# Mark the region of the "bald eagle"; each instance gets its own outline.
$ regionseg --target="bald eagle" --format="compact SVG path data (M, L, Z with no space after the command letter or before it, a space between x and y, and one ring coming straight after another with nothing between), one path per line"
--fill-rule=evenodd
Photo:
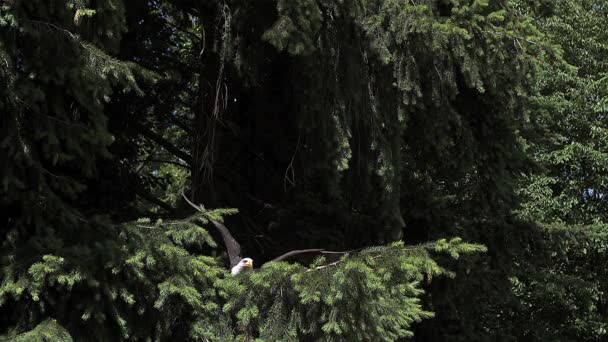
M252 269L253 267L253 260L250 258L243 258L235 265L231 267L231 275L235 275L247 269Z
M254 265L253 260L247 257L242 257L240 244L236 241L226 226L222 222L210 219L209 220L219 232L224 242L229 259L231 275L236 275L246 270L252 270ZM332 251L316 248L312 249L293 250L283 254L269 261L270 262L288 260L302 261L303 259L310 260L318 256L325 256L327 262L336 262L341 257L346 254L358 251L359 250L339 251ZM194 205L182 192L182 195L187 202L189 204L198 211L205 212L203 205Z

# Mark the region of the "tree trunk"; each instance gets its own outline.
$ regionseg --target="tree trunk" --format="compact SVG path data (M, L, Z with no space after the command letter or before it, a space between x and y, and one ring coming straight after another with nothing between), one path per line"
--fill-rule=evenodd
M217 152L218 131L217 127L222 110L220 93L223 82L223 70L218 49L221 49L223 42L217 40L221 35L222 25L215 25L218 18L214 15L219 11L201 10L200 24L203 30L200 43L201 47L198 86L198 98L197 105L194 111L194 131L192 135L192 142L193 160L191 178L192 192L191 196L195 203L201 203L213 207L216 203L216 195L213 180L214 176L215 156Z

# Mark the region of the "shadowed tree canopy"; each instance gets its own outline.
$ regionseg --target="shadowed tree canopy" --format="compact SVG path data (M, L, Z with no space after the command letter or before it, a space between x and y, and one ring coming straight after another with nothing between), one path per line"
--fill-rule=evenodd
M268 341L449 340L473 341L570 338L597 341L606 334L604 276L588 259L605 257L603 135L606 89L605 5L591 1L576 2L459 0L209 0L8 0L0 3L0 338L18 341L41 340L63 341L156 340ZM319 258L306 265L275 260L254 273L231 276L223 261L235 258L223 248L225 223L244 255L261 264L293 249L358 250L340 259ZM182 193L205 208L197 212L182 198ZM589 274L586 284L574 281Z

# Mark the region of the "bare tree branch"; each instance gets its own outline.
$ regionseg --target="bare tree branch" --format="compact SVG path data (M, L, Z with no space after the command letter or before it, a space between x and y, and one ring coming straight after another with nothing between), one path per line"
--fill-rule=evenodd
M167 151L171 153L185 162L192 167L192 156L178 148L169 141L160 135L143 126L138 124L138 128L140 133L144 136L155 142L159 145L166 149Z
M146 191L138 188L135 188L135 192L138 196L147 201L153 204L157 205L168 212L172 214L176 212L176 209L172 207L172 206L158 198Z

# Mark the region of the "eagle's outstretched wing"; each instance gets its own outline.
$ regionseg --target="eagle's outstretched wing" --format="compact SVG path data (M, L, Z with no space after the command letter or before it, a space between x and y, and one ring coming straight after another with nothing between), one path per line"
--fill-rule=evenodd
M230 268L234 267L242 258L241 253L241 249L240 245L233 237L230 232L223 223L213 220L209 220L218 230L222 236L222 238L224 241L230 261Z
M303 249L301 250L293 250L283 254L269 261L270 262L277 261L292 260L304 263L309 263L320 256L325 256L327 264L339 261L342 256L360 251L361 250L337 251L330 251L323 249ZM220 233L225 244L230 261L230 268L232 268L242 260L240 244L236 241L226 226L221 222L210 219L209 220L217 229ZM198 206L190 201L182 191L182 196L192 207L201 212L204 212L204 208L202 205Z
M241 253L241 249L240 245L234 238L224 224L216 220L208 219L217 229L220 233L224 242L229 259L230 263L230 268L234 267L242 258ZM195 209L200 212L204 212L204 208L202 205L198 206L190 201L182 190L182 195L185 200Z
M334 262L339 260L343 256L347 254L356 251L330 251L322 249L305 249L301 250L296 250L290 251L279 256L269 261L269 262L278 261L291 260L303 262L311 262L316 258L320 256L324 256L326 258L326 262Z

